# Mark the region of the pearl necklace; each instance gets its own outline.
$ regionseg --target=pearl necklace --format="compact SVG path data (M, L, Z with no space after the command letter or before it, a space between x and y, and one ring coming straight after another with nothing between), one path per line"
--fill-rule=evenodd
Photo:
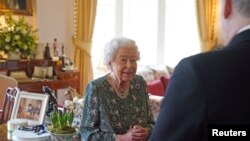
M122 99L128 98L127 97L129 93L129 86L127 87L126 88L124 91L121 91L115 83L114 80L113 82L111 76L108 80L111 82L111 86L112 86L116 94Z
M114 88L115 91L118 96L122 99L128 98L127 97L129 93L129 86L124 90L126 91L120 91L118 87L116 86L118 85L113 84L115 85Z

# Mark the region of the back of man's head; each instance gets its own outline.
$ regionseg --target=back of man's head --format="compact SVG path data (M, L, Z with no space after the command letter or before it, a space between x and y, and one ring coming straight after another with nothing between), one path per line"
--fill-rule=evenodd
M234 8L242 15L245 17L250 18L250 0L232 0Z
M221 5L220 20L221 24L224 43L226 45L230 42L235 35L238 34L241 29L249 25L250 23L250 0L221 0Z

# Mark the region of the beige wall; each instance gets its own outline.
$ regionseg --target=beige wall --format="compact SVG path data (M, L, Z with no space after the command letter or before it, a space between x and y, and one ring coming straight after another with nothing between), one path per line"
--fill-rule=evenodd
M59 43L63 43L65 47L66 56L73 58L73 53L74 51L72 42L73 30L73 12L74 0L36 0L36 14L34 17L36 16L37 26L38 30L39 42L44 44L48 42L53 43L54 38L57 38Z

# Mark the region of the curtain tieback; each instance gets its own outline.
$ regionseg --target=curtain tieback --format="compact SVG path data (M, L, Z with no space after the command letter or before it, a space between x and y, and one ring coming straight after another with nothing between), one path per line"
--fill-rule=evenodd
M76 48L84 51L90 56L91 56L91 52L92 42L87 42L79 40L80 39L73 38L73 43L76 47Z

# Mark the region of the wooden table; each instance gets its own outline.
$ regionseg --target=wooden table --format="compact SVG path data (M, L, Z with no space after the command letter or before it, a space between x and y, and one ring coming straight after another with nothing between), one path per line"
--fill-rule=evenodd
M81 94L80 89L80 75L79 71L75 70L63 70L62 66L60 61L44 60L39 60L33 59L35 60L0 60L0 72L3 74L10 75L12 71L13 72L25 72L28 78L32 78L32 75L36 66L43 67L47 67L52 66L53 68L53 76L58 78L56 79L58 80L48 81L31 81L33 80L27 81L19 81L18 79L18 87L23 91L35 92L39 93L43 93L43 86L47 86L51 88L56 94L59 89L64 89L69 87L73 87L77 90L78 94Z
M72 71L58 72L58 80L36 81L21 82L20 80L18 83L18 88L19 86L20 90L25 91L41 93L43 93L43 86L47 86L56 92L57 94L57 90L60 89L65 89L69 87L75 88L77 90L78 94L81 94L79 90L80 80L79 71L74 70Z
M5 124L0 124L0 141L8 141L7 138L7 125Z

